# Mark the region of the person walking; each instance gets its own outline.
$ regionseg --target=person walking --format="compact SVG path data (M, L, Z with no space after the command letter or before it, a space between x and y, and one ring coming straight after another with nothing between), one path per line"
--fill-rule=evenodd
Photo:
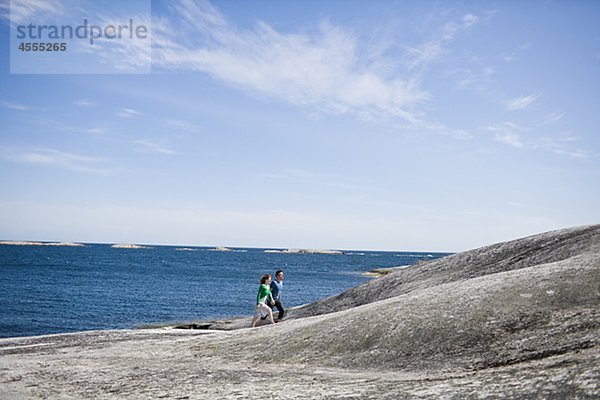
M272 296L274 303L269 305L270 309L277 308L278 312L277 320L280 321L284 318L285 310L282 304L282 298L283 286L284 272L281 270L277 270L275 274L275 279L270 284L270 288Z
M268 274L266 274L261 277L260 282L261 284L258 291L257 296L255 312L251 324L254 329L256 323L259 318L265 319L268 317L271 323L275 324L273 317L273 313L271 308L267 305L267 301L274 304L274 301L270 290L271 276Z

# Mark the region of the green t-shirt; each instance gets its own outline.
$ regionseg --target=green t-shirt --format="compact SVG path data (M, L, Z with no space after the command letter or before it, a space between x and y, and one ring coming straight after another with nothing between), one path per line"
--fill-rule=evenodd
M271 292L269 286L265 285L266 284L261 284L258 291L257 298L257 305L260 303L261 299L268 297Z

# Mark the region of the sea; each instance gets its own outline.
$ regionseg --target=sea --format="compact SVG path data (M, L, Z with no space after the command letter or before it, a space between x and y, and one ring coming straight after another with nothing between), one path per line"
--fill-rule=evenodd
M30 336L90 330L119 329L166 325L237 316L252 316L260 276L265 273L273 274L278 269L285 270L283 303L287 307L298 306L331 296L371 279L361 274L372 269L416 264L419 260L431 260L448 254L439 253L366 251L345 251L341 254L309 254L264 252L268 249L246 248L232 248L227 252L205 247L147 246L140 248L115 248L107 244L86 244L82 247L35 245L0 245L0 337Z

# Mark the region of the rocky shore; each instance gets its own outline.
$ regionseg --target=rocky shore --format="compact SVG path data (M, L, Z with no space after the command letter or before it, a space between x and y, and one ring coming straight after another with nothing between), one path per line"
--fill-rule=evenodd
M23 338L0 339L0 399L162 398L181 399L247 398L308 399L432 399L597 398L600 386L600 224L552 232L469 251L408 268L401 268L333 297L291 310L286 322L247 330L250 318L197 323L198 330L169 328L91 332Z

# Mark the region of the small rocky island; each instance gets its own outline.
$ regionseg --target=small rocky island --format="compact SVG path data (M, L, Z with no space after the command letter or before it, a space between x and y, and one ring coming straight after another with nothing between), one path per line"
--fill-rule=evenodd
M340 255L344 253L338 250L320 249L289 249L281 250L273 249L269 249L264 251L266 253L272 253L295 254L321 254L336 255Z
M555 231L452 255L410 268L400 268L340 294L290 311L287 321L249 330L250 318L196 324L197 329L170 328L91 332L23 338L0 339L0 399L106 398L131 399L161 398L180 399L267 398L288 399L542 399L598 399L600 376L600 224Z
M43 246L66 247L85 247L85 245L80 243L66 242L49 242L27 241L0 241L0 245L23 246Z
M119 244L115 244L111 246L112 248L119 249L151 249L151 247L134 244L120 243Z
M216 247L214 248L208 250L210 251L226 252L230 252L233 251L232 249L222 246L218 246L220 247Z

